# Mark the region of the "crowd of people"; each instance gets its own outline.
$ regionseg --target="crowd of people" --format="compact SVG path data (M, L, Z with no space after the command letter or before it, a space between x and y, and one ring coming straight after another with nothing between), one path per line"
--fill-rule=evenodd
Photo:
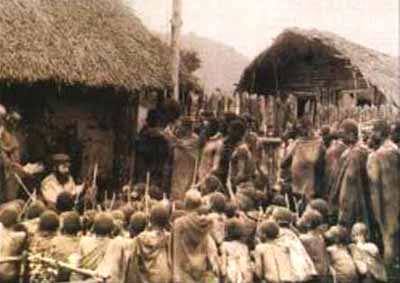
M66 282L70 280L98 279L107 282L143 282L164 283L217 282L236 283L265 282L269 283L332 282L344 283L373 282L389 282L392 268L398 268L400 252L400 123L390 123L383 119L372 121L369 131L364 131L356 121L347 118L334 127L326 126L316 129L309 117L304 116L277 138L271 124L263 133L251 114L226 113L217 118L211 113L202 113L197 121L187 117L176 117L166 123L159 111L149 111L147 120L135 144L137 159L134 175L135 184L128 184L121 189L121 195L96 201L95 179L78 186L70 172L71 161L68 155L59 153L52 156L52 170L41 182L40 189L33 194L26 187L28 199L8 199L0 205L0 282ZM12 168L21 174L40 171L40 166L31 165L17 166L11 161L10 150L2 144L3 164L13 164ZM7 132L6 119L1 118L2 129Z

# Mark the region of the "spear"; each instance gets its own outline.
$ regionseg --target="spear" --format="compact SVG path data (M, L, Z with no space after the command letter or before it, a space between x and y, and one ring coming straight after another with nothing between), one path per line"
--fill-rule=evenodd
M149 202L148 197L149 199L150 180L150 173L151 172L147 171L146 176L146 181L145 194L144 198L145 204L145 212L148 216L149 210Z

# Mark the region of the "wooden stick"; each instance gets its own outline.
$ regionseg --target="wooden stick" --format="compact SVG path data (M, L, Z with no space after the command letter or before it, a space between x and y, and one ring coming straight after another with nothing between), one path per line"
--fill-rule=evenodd
M149 197L150 181L150 173L151 172L147 171L146 176L146 183L144 199L145 203L145 213L148 214L149 212L149 203L148 199Z
M75 267L70 264L60 261L55 260L50 258L44 257L37 255L30 254L28 258L29 261L39 261L46 264L59 268L67 269L68 270L82 275L91 277L97 279L99 279L105 282L110 276L108 275L102 274L98 272L92 270L80 268Z
M20 176L15 172L14 175L17 181L21 186L26 194L28 195L30 199L33 199L33 195L29 192L29 190L25 185L22 180Z

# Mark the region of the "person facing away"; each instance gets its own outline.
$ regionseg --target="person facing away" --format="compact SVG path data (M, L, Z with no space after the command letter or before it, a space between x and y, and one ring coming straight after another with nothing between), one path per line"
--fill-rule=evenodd
M378 247L373 243L368 241L368 227L363 223L357 223L353 225L351 236L352 242L349 248L357 269L358 273L360 276L360 283L374 283L387 282L388 279L383 261L380 255Z
M392 264L399 260L400 254L396 249L400 244L400 239L397 235L400 230L400 176L399 172L400 166L400 150L390 139L390 128L387 122L383 120L378 120L373 124L370 141L370 144L374 151L368 156L367 169L371 196L372 208L374 216L373 218L376 222L383 241L377 241L378 245L383 242L384 259L388 264Z
M214 242L210 237L211 222L208 217L199 213L202 202L201 202L201 193L191 188L185 195L184 205L187 213L174 221L171 234L172 266L173 282L180 283L203 282L208 279L208 275L217 268L212 261L214 257L213 253L216 253L216 246L213 247Z
M329 282L329 278L330 274L329 269L329 256L327 252L327 249L324 238L319 229L320 226L323 220L321 214L315 210L307 210L302 216L300 220L306 229L306 233L300 234L300 239L311 258L318 273L316 282Z
M16 209L12 207L7 207L0 210L0 258L18 256L22 254L27 238L27 233L23 232L14 231L13 228L18 222L18 213ZM20 264L17 262L10 263L0 263L0 282L11 283L18 282L20 273Z
M253 265L251 261L250 252L248 246L241 240L243 236L243 224L239 218L232 218L227 223L227 236L221 245L220 249L221 251L221 258L220 262L221 276L224 282L229 283L249 283L253 282Z
M161 203L155 205L152 209L150 215L150 227L136 236L134 248L130 252L128 260L128 264L126 272L125 283L138 283L142 282L155 283L170 283L172 278L171 265L169 254L170 234L167 230L167 226L169 225L169 211L167 207Z
M254 254L255 266L255 275L259 280L268 282L268 283L291 282L299 282L294 270L293 263L290 256L290 249L285 245L280 244L278 240L280 229L275 220L264 220L260 225L261 242L256 246Z
M347 235L346 228L339 226L332 226L326 233L326 237L332 244L327 248L329 256L332 273L334 282L341 283L358 283L358 276L356 267L353 259L346 244L347 239Z

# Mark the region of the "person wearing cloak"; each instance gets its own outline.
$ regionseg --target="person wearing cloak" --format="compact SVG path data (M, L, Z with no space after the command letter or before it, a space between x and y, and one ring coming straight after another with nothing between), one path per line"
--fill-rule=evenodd
M273 212L272 217L278 224L280 228L279 231L279 236L275 243L287 247L292 265L294 275L296 279L295 283L296 282L309 282L316 279L318 274L311 257L310 256L300 240L296 232L291 228L293 220L293 215L289 209L285 208L278 208Z
M217 170L220 158L224 140L223 136L219 131L219 124L217 119L214 118L209 120L208 124L205 129L203 134L205 137L200 136L200 143L205 145L202 145L201 157L200 161L199 166L198 178L200 183L202 183Z
M257 245L254 252L255 266L254 265L255 275L259 280L270 283L290 282L291 283L299 282L294 270L293 263L290 256L290 252L288 247L279 243L279 235L280 229L277 223L273 220L265 220L261 223L260 230L262 242Z
M325 240L322 234L320 233L319 228L322 223L322 216L318 211L314 210L307 210L302 216L300 220L303 224L306 229L306 233L300 235L300 239L311 258L318 273L317 280L314 281L316 282L326 283L330 282L329 260L329 256L327 252L326 247Z
M333 211L338 210L338 223L350 229L354 223L361 221L368 224L370 231L370 235L376 235L370 197L370 191L368 182L367 167L368 150L358 145L358 127L355 121L347 119L340 125L341 134L344 144L348 147L343 153L339 162L341 164L333 190L332 190L329 202Z
M57 199L60 194L64 192L68 192L75 198L79 194L83 193L85 184L80 185L76 185L73 177L70 173L70 159L68 155L60 153L52 156L53 168L53 172L44 179L41 184L40 192L43 199L47 206L54 209L56 206Z
M355 263L358 273L360 276L360 283L382 283L388 280L383 260L380 255L378 247L373 243L368 241L368 227L363 223L357 223L353 225L351 236L353 243L349 246L351 254Z
M138 235L135 240L135 246L129 255L127 271L124 283L170 283L172 278L171 265L169 254L170 233L166 229L169 223L169 212L166 206L162 204L157 204L152 209L150 215L150 227L145 231Z
M343 153L348 147L343 143L341 139L337 138L337 139L332 140L329 147L327 147L325 159L324 187L320 197L326 200L328 200L335 183L338 172L341 167L340 158Z
M319 138L314 136L312 128L312 122L310 118L306 117L301 119L300 126L298 130L300 136L289 147L286 155L281 162L281 176L283 193L289 193L292 209L302 212L308 202L315 198L320 196L323 189L324 174L325 166L325 149L323 141Z
M332 270L332 274L334 282L341 283L358 283L358 276L356 266L352 257L346 244L347 239L347 235L346 228L339 226L332 226L326 234L328 241L332 243L327 249L329 256L330 265Z
M378 225L379 233L382 237L383 242L384 258L387 263L391 264L398 260L400 255L396 247L399 247L400 243L399 239L400 223L400 176L399 172L400 168L400 151L396 145L390 140L390 128L386 121L378 120L373 124L370 142L370 147L375 150L369 156L367 166L368 175L374 219Z
M76 212L69 211L71 212L65 212L62 217L61 233L50 240L53 251L54 259L67 263L73 262L74 255L78 253L79 243L79 238L78 234L81 230L81 224L79 214ZM71 272L64 269L60 269L57 275L56 282L68 282L70 279Z
M224 283L253 283L253 265L251 261L250 252L248 246L241 240L243 236L243 224L238 218L232 218L227 223L227 237L220 247L221 251L221 276Z
M201 193L191 188L185 195L185 204L186 214L176 219L173 224L171 236L171 244L172 270L173 282L178 283L193 283L214 281L219 272L217 261L215 261L217 254L217 250L213 241L210 236L211 222L207 216L200 214L198 210L201 206Z
M0 258L19 256L22 254L27 238L27 233L21 232L13 231L13 226L17 224L18 218L18 214L15 208L8 207L0 210ZM18 282L20 273L20 264L17 262L13 262L9 263L0 263L0 282L7 283L11 283Z
M54 212L50 210L47 210L41 214L39 222L39 229L37 233L33 235L32 239L30 239L29 246L29 251L33 254L52 258L54 255L54 248L51 242L54 237L56 237L60 223L59 216ZM57 270L53 269L43 265L40 261L30 261L29 266L29 282L33 283L37 283L42 282L46 280L49 282L54 282L56 279Z
M210 210L209 217L212 223L212 227L210 233L218 248L222 243L225 237L226 231L226 221L225 208L227 199L223 194L219 192L214 192L209 197L209 202Z
M195 177L200 156L199 147L199 139L193 130L193 122L190 117L182 117L175 133L169 138L174 152L171 186L171 198L174 200L183 199L185 194L195 182Z
M111 216L106 213L102 212L97 214L94 218L93 227L93 234L82 237L79 244L78 255L76 259L76 263L77 267L91 270L96 271L102 266L109 264L109 262L107 262L106 253L110 244L111 240L110 236L113 230L113 220ZM86 279L80 275L76 275L77 276L71 279L77 280L80 279Z

